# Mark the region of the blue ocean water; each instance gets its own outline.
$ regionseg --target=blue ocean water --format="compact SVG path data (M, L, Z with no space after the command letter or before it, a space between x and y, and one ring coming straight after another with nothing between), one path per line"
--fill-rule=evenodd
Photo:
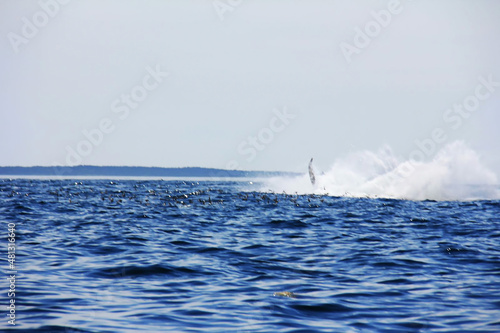
M4 180L0 181L0 214L5 242L9 223L16 224L16 327L7 324L7 249L2 250L2 330L56 332L500 332L500 200L458 201L419 201L339 197L323 195L259 192L260 185L244 181L86 180Z

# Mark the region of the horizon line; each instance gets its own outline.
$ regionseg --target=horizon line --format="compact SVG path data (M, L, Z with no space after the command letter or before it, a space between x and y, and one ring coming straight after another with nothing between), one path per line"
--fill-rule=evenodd
M228 169L213 167L191 166L172 167L160 166L152 166L130 165L101 165L83 164L78 165L71 165L73 166L65 165L28 165L30 166L22 165L0 165L0 168L73 168L86 167L109 168L144 168L167 169L195 169L218 170L224 171L245 172L270 173L280 173L297 174L301 174L300 172L277 170L262 170Z

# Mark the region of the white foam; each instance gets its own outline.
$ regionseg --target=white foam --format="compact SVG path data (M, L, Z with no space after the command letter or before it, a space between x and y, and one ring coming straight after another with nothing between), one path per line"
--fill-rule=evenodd
M367 151L356 152L337 160L329 170L323 174L317 173L316 187L312 186L306 173L302 176L291 178L279 177L271 178L264 184L263 191L271 190L275 192L328 194L336 196L375 197L417 200L462 200L485 199L500 199L497 176L483 165L478 154L461 141L456 141L445 146L430 160L423 162L417 162L396 157L391 148L386 146L375 152Z

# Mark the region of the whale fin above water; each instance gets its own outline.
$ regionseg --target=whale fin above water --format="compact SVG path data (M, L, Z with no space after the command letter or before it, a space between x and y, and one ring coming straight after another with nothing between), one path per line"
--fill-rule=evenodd
M312 185L315 185L316 181L316 179L313 168L312 164L313 160L313 158L312 157L309 163L309 174L310 180Z

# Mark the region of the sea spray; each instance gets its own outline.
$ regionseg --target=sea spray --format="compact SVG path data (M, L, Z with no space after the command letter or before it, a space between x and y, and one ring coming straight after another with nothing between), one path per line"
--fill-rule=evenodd
M352 153L342 158L337 159L329 170L323 174L317 173L316 185L313 187L310 183L307 175L291 178L272 178L265 183L262 190L266 191L271 190L276 192L329 194L335 196L368 197L374 197L416 200L455 200L496 199L500 198L497 176L481 163L479 155L462 141L456 141L444 146L431 160L420 162L398 158L390 147L386 146L374 152L370 151L363 151Z

